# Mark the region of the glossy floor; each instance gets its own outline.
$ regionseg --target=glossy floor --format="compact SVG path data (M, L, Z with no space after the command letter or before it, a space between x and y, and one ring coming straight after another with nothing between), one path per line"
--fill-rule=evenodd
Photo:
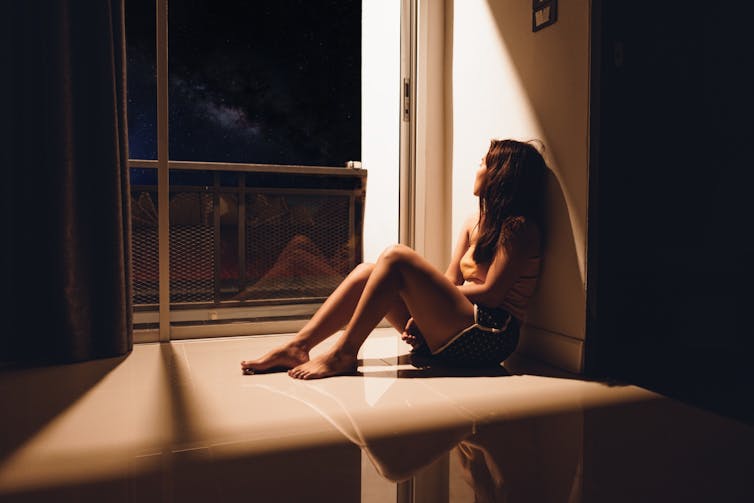
M421 365L405 356L407 349L388 329L378 329L362 348L360 374L313 381L293 381L285 373L243 376L237 363L274 347L289 336L228 338L137 345L128 357L70 365L1 373L2 433L0 448L0 501L263 501L396 502L397 481L405 481L399 489L413 491L414 502L545 501L754 501L754 433L750 426L700 411L638 387L581 380L520 357L512 357L502 369L465 373Z

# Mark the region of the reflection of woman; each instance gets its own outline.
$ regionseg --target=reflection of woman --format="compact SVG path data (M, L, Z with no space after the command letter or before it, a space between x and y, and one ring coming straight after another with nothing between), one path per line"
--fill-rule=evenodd
M461 442L456 449L461 468L461 473L464 479L474 491L474 503L490 503L506 501L504 489L506 478L492 458L486 450L469 442Z
M553 408L548 414L535 417L507 418L503 421L490 423L472 436L460 442L453 452L454 459L459 462L458 471L452 465L451 470L461 475L473 490L475 503L558 502L568 503L582 501L583 427L583 411L578 408L557 410Z
M533 292L539 270L541 206L546 165L541 155L531 144L510 140L493 140L476 174L474 193L479 196L479 213L467 221L455 250L451 263L444 275L409 247L399 245L386 249L375 264L360 264L349 274L293 340L259 358L242 362L242 370L249 372L259 372L281 367L289 369L289 375L296 378L309 379L354 372L357 364L357 352L373 328L385 317L418 352L426 352L451 365L476 366L498 364L515 350L520 325L524 318L528 301ZM347 324L337 344L325 353L310 360L309 350Z
M259 291L281 289L295 282L298 288L302 288L314 286L324 286L333 289L346 274L350 264L349 249L349 244L340 247L332 257L327 257L309 237L302 235L295 235L285 246L270 269L256 282L239 293L233 300L243 300L254 297Z

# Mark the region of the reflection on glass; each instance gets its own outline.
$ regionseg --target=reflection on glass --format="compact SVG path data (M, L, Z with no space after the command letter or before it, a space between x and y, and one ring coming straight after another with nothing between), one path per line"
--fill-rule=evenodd
M219 235L220 243L219 266L220 275L219 279L220 295L222 299L229 298L237 294L242 287L243 281L239 272L241 268L239 261L239 222L238 205L239 197L237 193L223 192L219 196L219 208L220 220ZM237 179L237 175L232 178Z
M349 237L349 201L347 197L262 194L249 194L246 200L246 277L247 285L235 300L274 297L324 297L329 295L355 265L355 243Z
M156 184L142 185L135 185L132 171L131 196L132 236L132 249L133 301L135 305L152 304L157 304L159 300L158 282L159 278L158 225L158 216Z
M361 259L361 183L357 176L327 177L277 174L274 187L245 186L247 180L265 180L261 176L249 177L244 173L198 170L171 170L170 213L170 268L171 304L220 304L237 305L254 301L319 299L327 297ZM131 169L133 238L134 300L137 305L158 304L158 221L155 168ZM287 187L289 178L295 178L296 187Z
M215 295L215 270L214 197L211 188L203 186L172 186L170 193L169 227L170 247L170 303L206 303L213 302Z

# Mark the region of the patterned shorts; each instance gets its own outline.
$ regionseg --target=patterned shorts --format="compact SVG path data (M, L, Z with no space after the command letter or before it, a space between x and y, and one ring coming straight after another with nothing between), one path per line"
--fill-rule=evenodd
M463 330L442 347L433 353L433 357L445 363L459 367L475 367L494 366L498 365L512 354L518 345L520 325L519 321L506 310L499 308L492 309L482 306L474 305L475 323L471 326Z

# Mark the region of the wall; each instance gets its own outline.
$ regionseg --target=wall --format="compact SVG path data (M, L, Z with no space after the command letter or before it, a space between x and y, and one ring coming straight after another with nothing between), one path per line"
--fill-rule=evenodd
M529 319L521 340L522 351L572 371L581 371L586 318L585 295L589 82L589 0L560 1L558 22L534 34L531 29L531 2L516 0L446 0L446 62L450 67L444 89L450 108L446 113L449 147L447 154L452 165L452 236L457 236L465 219L479 205L472 193L474 173L492 138L540 139L546 147L545 156L551 171L548 183L548 226L545 239L545 257L540 284L529 313Z

